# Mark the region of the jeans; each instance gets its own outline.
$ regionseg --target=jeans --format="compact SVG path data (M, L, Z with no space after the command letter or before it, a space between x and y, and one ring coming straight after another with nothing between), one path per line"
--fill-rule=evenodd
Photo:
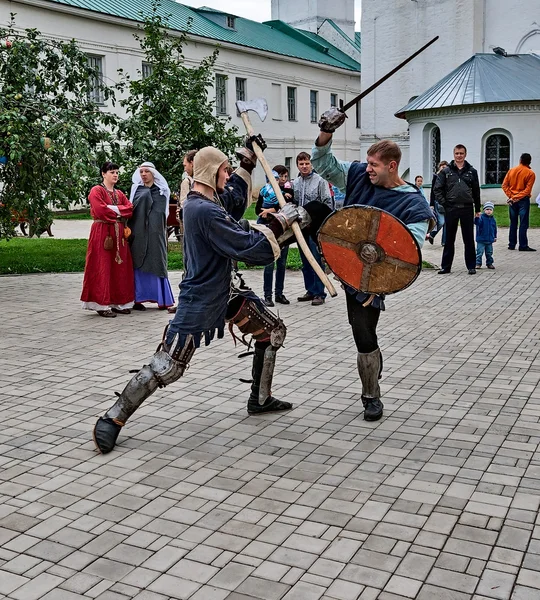
M284 281L289 247L286 247L282 249L280 257L275 262L276 267L275 290L275 296L282 296L284 291ZM272 298L274 262L264 267L263 282L264 298Z
M474 269L476 264L476 254L474 238L474 208L471 206L455 207L447 209L445 215L445 224L447 237L442 256L441 267L444 270L450 270L453 262L455 251L455 241L459 224L461 226L461 232L463 241L465 248L464 255L467 269Z
M439 206L437 202L435 202L434 207L434 212L436 220L436 225L429 235L433 241L440 230L442 229L442 245L444 246L446 242L446 228L444 227L445 223L445 217L444 213L439 210Z
M303 265L302 270L306 290L311 296L325 298L326 296L323 284L307 260L300 248L299 248L301 260ZM311 237L306 239L309 247L316 261L322 268L321 257L316 244Z
M477 241L476 256L476 265L481 266L482 264L482 258L485 251L486 258L486 266L492 265L494 261L493 258L493 243L485 243Z
M519 219L519 248L524 248L528 247L528 241L527 232L529 225L530 197L525 197L518 201L509 205L510 228L509 233L509 248L515 248L518 240L518 217Z

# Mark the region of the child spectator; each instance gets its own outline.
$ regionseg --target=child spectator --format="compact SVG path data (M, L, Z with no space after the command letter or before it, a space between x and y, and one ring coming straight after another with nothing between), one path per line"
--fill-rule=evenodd
M495 269L493 262L493 243L497 241L497 227L495 218L493 215L495 205L491 202L485 202L483 209L483 214L479 217L475 217L477 250L476 251L476 268L481 268L482 264L482 257L485 251L486 259L486 265L488 269Z
M288 252L288 246L282 249L280 257L276 262L266 266L264 270L264 292L265 304L270 307L274 306L272 294L274 265L276 265L275 290L275 302L282 304L291 304L284 294L284 283ZM261 189L256 206L255 211L258 216L258 223L267 223L269 219L268 214L279 211L279 204L275 192L269 182ZM282 165L276 165L273 170L272 173L278 183L285 200L288 202L294 202L294 191L290 182L288 169Z

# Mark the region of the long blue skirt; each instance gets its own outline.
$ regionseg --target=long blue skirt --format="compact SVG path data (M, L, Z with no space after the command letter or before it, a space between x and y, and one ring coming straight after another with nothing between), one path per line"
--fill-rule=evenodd
M157 303L159 307L169 307L174 305L174 297L169 280L166 278L162 278L150 273L144 272L139 269L134 269L135 287L135 302L138 303L150 302Z

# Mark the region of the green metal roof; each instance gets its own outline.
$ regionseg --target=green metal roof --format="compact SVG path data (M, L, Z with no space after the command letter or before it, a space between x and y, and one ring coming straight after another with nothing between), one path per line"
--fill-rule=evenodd
M317 63L356 72L360 72L360 64L318 36L314 39L307 33L291 27L280 21L271 21L264 23L255 22L235 15L235 28L231 29L214 22L207 13L220 13L221 11L205 8L192 8L171 0L162 0L158 11L161 16L168 18L168 25L172 30L186 31L190 22L189 33L218 42L225 42ZM65 5L140 22L143 16L151 14L152 7L151 0L47 0L52 3Z

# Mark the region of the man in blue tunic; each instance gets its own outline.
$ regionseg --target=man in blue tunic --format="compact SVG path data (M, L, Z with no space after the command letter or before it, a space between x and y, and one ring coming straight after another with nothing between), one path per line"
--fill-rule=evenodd
M398 170L402 152L396 144L389 140L383 140L372 145L367 151L367 162L347 162L336 159L331 150L333 132L345 121L345 114L334 108L323 114L319 122L320 132L311 155L313 167L321 176L334 184L345 193L344 207L352 205L368 205L387 211L402 221L412 233L421 248L424 242L432 215L423 195L417 188L401 179ZM383 416L383 404L380 399L379 381L382 371L382 356L379 348L376 329L381 311L385 309L384 296L370 295L345 286L348 316L357 350L357 366L362 385L362 397L365 421L375 421ZM317 218L313 213L313 207L307 205L306 209L312 218L311 232L315 231L323 216L319 211Z
M215 336L221 338L224 334L225 323L236 324L243 334L251 334L255 340L252 374L253 380L247 407L249 415L292 409L292 404L273 398L270 390L276 350L283 344L286 329L282 321L267 309L263 302L252 292L234 288L231 281L232 261L245 261L255 265L266 265L277 259L281 251L279 243L293 222L299 219L298 209L292 203L277 213L269 224L243 227L228 213L224 206L239 205L239 197L247 192L247 182L238 176L235 187L226 185L229 179L227 155L213 147L206 147L197 152L194 159L194 184L183 206L184 236L184 260L185 276L181 285L177 312L165 331L162 342L150 362L134 376L106 414L98 419L92 436L98 450L105 454L114 448L121 428L141 404L159 387L164 387L181 377L202 340L208 345ZM259 135L258 144L265 144Z

